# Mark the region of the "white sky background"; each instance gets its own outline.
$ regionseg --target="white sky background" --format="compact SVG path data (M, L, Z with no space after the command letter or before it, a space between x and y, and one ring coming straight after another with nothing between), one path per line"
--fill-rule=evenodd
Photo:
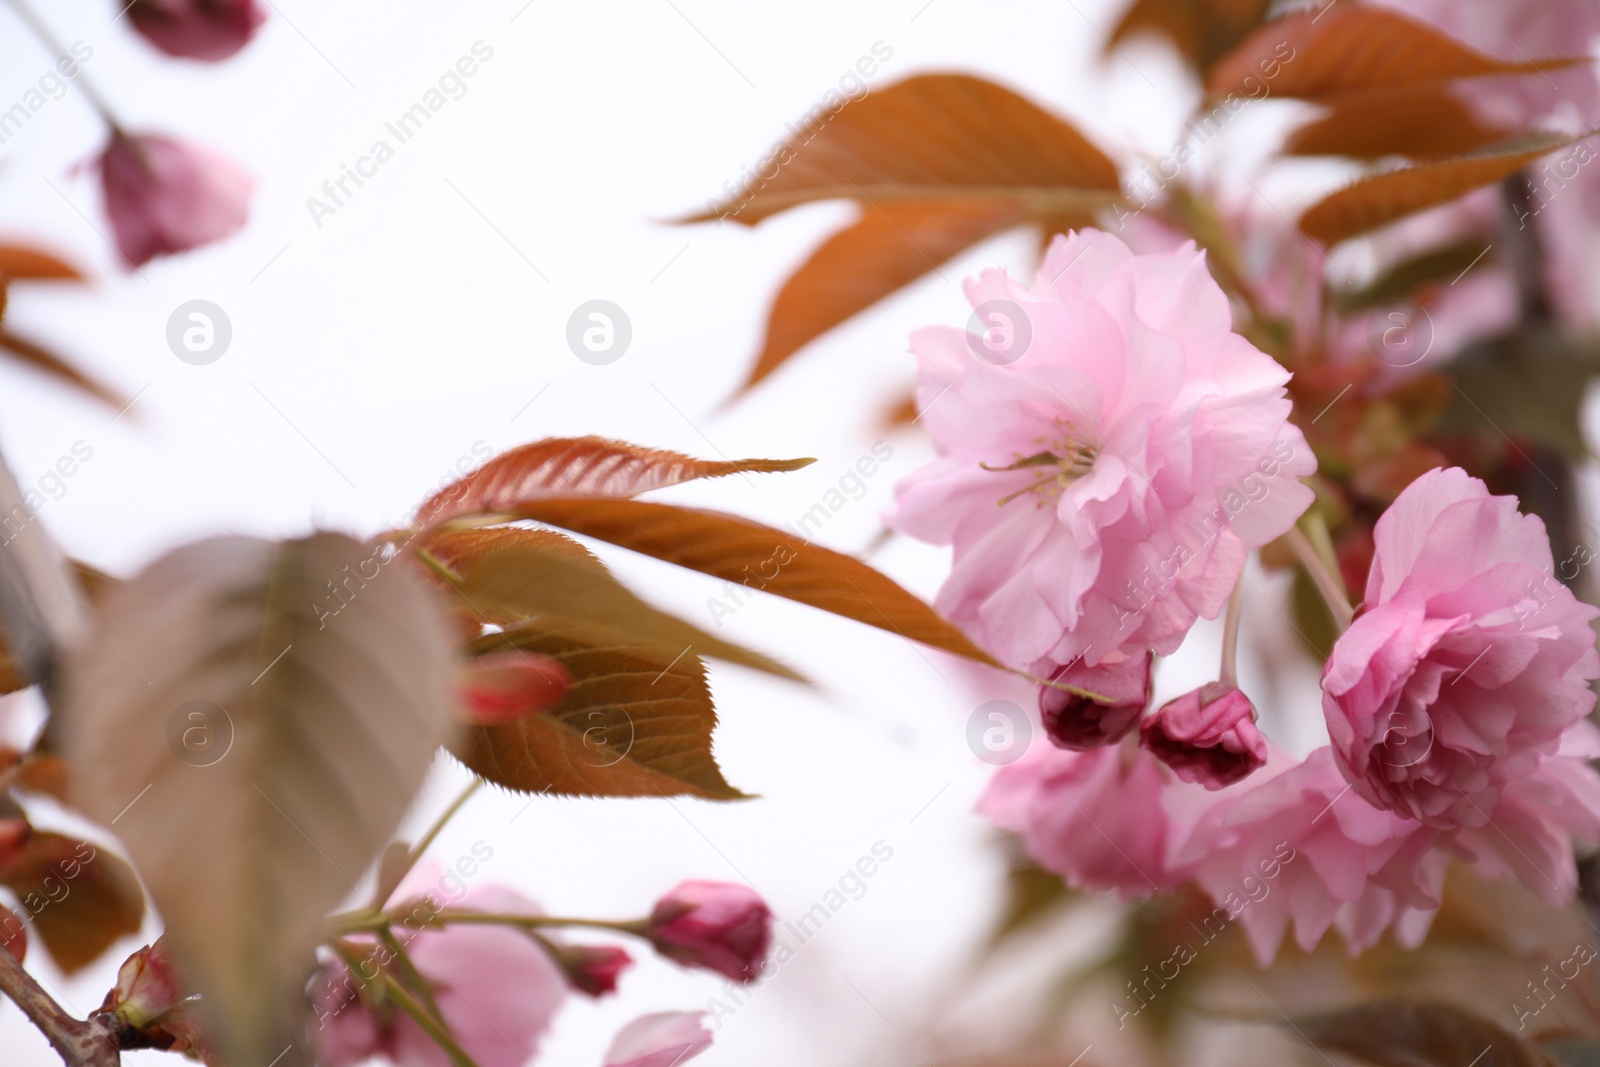
M134 128L172 132L219 148L259 177L250 227L228 243L126 274L104 240L97 182L70 169L99 148L104 132L76 88L46 107L0 150L0 235L36 239L94 270L92 288L16 286L8 322L65 351L139 400L124 417L0 364L0 445L26 487L81 439L95 452L40 517L71 553L122 575L181 542L224 532L293 537L320 526L366 535L399 521L480 441L497 450L548 435L601 434L705 456L819 456L805 472L708 483L674 495L778 524L800 516L873 444L875 417L911 380L905 335L925 322L963 323L968 308L953 282L987 264L1031 269L1032 245L1019 236L989 243L826 339L739 406L718 409L753 358L776 286L852 209L814 205L756 228L661 225L706 204L881 40L894 50L873 87L920 71L962 69L994 78L1077 120L1114 154L1167 152L1187 100L1169 57L1141 45L1102 65L1097 52L1122 0L819 2L786 7L725 0L532 1L319 4L284 0L243 56L216 67L167 60L133 36L110 0L40 3L60 38L94 47L84 70ZM721 1029L705 1064L809 1065L917 1057L888 1024L912 1034L930 1019L939 990L992 915L998 861L971 806L990 772L965 745L967 715L988 696L964 685L950 663L891 636L768 597L725 621L729 636L781 656L821 683L813 693L719 666L713 680L723 718L715 748L731 782L763 797L750 803L533 800L483 794L438 842L447 861L481 838L496 851L478 880L517 884L557 913L633 916L682 877L750 880L786 919L806 911L878 839L896 852L856 900ZM721 982L659 962L645 950L615 998L572 998L547 1042L543 1063L596 1064L615 1029L642 1011L700 1008ZM454 99L319 230L305 203L481 40L495 51ZM894 483L927 453L917 436L894 437L895 456L822 534L823 544L854 552L869 544ZM593 297L617 302L633 320L632 348L609 367L578 362L563 340L568 314ZM233 321L232 348L209 367L180 363L164 342L168 314L195 297L217 302ZM601 551L626 580L703 627L715 583L615 550ZM21 98L52 60L0 5L0 110ZM934 593L945 561L940 551L897 542L874 560L923 595ZM0 1060L23 1067L59 1062L10 1005L0 1007ZM75 981L42 970L80 1014L97 1005L132 941ZM425 823L466 777L446 761L411 822ZM1157 696L1179 692L1206 667L1168 668ZM1192 664L1209 663L1215 635L1204 629L1186 651ZM128 1063L170 1062L146 1052Z

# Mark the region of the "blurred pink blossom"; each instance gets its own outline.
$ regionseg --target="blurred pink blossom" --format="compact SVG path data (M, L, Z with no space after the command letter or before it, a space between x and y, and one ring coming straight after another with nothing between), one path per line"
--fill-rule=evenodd
M1312 500L1300 478L1315 471L1315 458L1288 417L1287 371L1231 330L1229 304L1192 244L1172 253L1137 256L1110 234L1089 230L1055 239L1032 288L991 269L965 287L988 332L983 338L952 327L923 328L911 338L920 371L919 404L939 457L901 482L889 525L929 542L954 545L953 571L938 595L938 607L1004 661L1043 674L1080 656L1092 666L1118 650L1129 656L1172 652L1198 618L1215 618L1241 573L1246 553L1285 532Z
M1020 834L1029 855L1044 867L1064 876L1074 886L1102 892L1114 892L1123 900L1148 897L1183 883L1183 873L1168 863L1169 844L1174 838L1172 821L1162 802L1169 775L1155 758L1139 747L1125 745L1074 752L1036 745L1019 760L997 771L978 803L978 809L999 828Z
M604 1058L604 1067L673 1067L692 1058L712 1045L712 1033L704 1027L705 1012L668 1012L645 1015L631 1022L618 1032Z
M231 57L245 46L265 19L265 14L254 0L133 0L126 13L137 31L159 49L172 56L209 61L219 61Z
M737 884L686 880L656 902L648 922L648 935L659 952L683 965L713 970L737 981L753 981L760 973L771 944L773 916L767 905L754 890Z
M547 950L521 930L499 925L457 924L434 930L419 920L416 933L407 926L397 932L414 966L427 983L442 1020L461 1048L481 1067L525 1067L567 993L567 979ZM353 975L342 961L333 960L313 979L309 995L315 1010L312 1034L322 1067L353 1067L373 1056L383 1055L399 1067L450 1067L450 1058L410 1016L396 1009L391 1001L378 1012L360 997L360 988L375 979L376 972ZM538 906L521 894L505 887L491 886L469 891L451 908L503 914L538 915ZM435 871L419 866L395 892L391 906L412 901L435 881ZM382 955L387 949L368 941L362 946ZM430 912L436 907L425 899L418 907Z
M241 229L247 219L253 179L235 164L207 149L157 135L129 135L116 130L100 159L103 194L119 252L135 268L158 256L186 251L222 239Z
M1432 470L1408 486L1375 524L1376 549L1361 614L1336 643L1323 673L1323 703L1334 754L1356 792L1374 805L1441 828L1484 825L1506 783L1533 773L1542 756L1555 752L1563 733L1596 704L1588 683L1600 675L1591 621L1600 611L1579 601L1553 577L1553 562L1543 521L1519 513L1515 497L1491 497L1483 483L1458 468Z

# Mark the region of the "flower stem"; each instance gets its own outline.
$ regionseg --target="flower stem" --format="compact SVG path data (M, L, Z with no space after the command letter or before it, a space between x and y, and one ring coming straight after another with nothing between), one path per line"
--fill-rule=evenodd
M445 1053L456 1067L477 1067L476 1063L460 1046L441 1022L433 1018L391 974L387 979L387 992L396 1005L414 1020Z
M18 17L41 44L58 58L64 58L71 53L63 46L48 26L24 0L5 0ZM123 128L106 100L83 73L81 69L72 78L78 85L84 96L115 134L120 133Z
M1332 614L1339 631L1343 633L1350 625L1354 612L1347 598L1342 580L1338 574L1331 569L1299 527L1290 529L1285 538L1316 587Z
M644 937L648 925L647 920L610 920L569 917L512 915L463 910L441 910L428 915L427 924L442 926L450 924L508 925L525 929L574 927L602 929ZM386 912L360 910L333 916L328 920L329 936L335 938L364 933L378 933L413 916L409 913L402 915Z
M1234 588L1228 600L1225 616L1218 680L1225 685L1237 687L1237 648L1242 612L1244 582L1241 580Z
M99 1018L79 1020L69 1015L7 951L0 950L0 991L13 1001L46 1037L68 1067L118 1067L120 1056L113 1031Z

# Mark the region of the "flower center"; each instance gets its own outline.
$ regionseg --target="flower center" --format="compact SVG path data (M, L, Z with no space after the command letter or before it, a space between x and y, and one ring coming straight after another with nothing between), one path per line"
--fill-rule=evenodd
M1030 494L1036 497L1036 508L1054 503L1072 482L1090 472L1099 453L1098 448L1081 440L1068 421L1057 419L1058 431L1054 438L1037 437L1032 443L1046 447L1030 455L1016 454L1012 463L1002 466L993 466L980 461L980 469L992 472L1010 472L1033 469L1039 471L1038 480L1001 498L998 503L1002 507L1019 497Z

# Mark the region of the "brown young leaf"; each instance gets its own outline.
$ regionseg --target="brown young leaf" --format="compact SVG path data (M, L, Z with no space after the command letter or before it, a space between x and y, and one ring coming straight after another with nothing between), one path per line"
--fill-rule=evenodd
M139 933L145 912L144 894L131 867L106 849L52 832L34 830L21 857L0 871L0 882L18 896L23 922L31 925L62 972L72 974L95 961L120 938ZM8 928L15 920L8 916L3 922Z
M1126 40L1147 33L1167 38L1180 55L1202 72L1237 45L1239 41L1265 17L1271 0L1135 0L1116 27L1106 45L1108 52Z
M863 206L860 220L826 240L781 288L769 314L763 350L740 389L747 390L769 375L807 343L987 237L1027 220L1016 204L977 201L969 203L957 202L903 202Z
M984 79L958 74L916 75L844 105L835 115L787 141L775 159L780 165L772 179L754 174L735 194L688 222L726 217L748 225L802 203L830 199L852 199L884 207L896 201L986 201L1011 204L1033 214L1090 212L1115 200L1121 188L1115 164L1073 127L1020 95Z
M1289 1023L1302 1037L1325 1055L1334 1051L1379 1067L1456 1067L1465 1063L1482 1067L1555 1067L1554 1061L1510 1031L1473 1012L1444 1003L1382 1000L1317 1015L1298 1017Z
M1418 160L1440 160L1476 151L1514 136L1515 131L1487 123L1445 84L1419 84L1344 95L1328 102L1326 113L1293 131L1286 141L1285 152L1296 155L1337 155L1372 161L1388 156L1403 156Z
M633 500L600 501L553 499L526 505L520 515L596 538L693 570L816 607L991 666L1000 665L933 609L878 571L853 558L815 545L796 535L730 514Z
M469 514L512 514L523 501L552 496L624 497L697 479L721 477L736 473L796 471L812 463L814 459L707 461L672 452L656 450L596 436L576 438L546 438L500 454L430 498L419 509L419 520L430 525Z
M11 280L59 280L82 281L85 277L77 268L50 253L24 246L0 242L0 279Z
M468 728L450 748L469 768L491 782L521 792L582 796L696 796L709 799L740 799L745 796L727 783L711 754L711 738L717 719L702 660L689 652L663 668L654 651L620 646L599 647L571 639L559 626L528 623L479 639L485 652L511 647L548 655L564 664L573 678L572 688L556 707L502 725Z
M1237 92L1251 95L1252 78L1265 81L1272 96L1319 100L1351 92L1502 74L1539 73L1589 61L1579 56L1519 62L1507 62L1480 52L1426 24L1386 8L1337 0L1317 8L1300 10L1261 26L1211 69L1207 77L1207 91L1215 97Z
M0 326L0 350L10 354L29 367L89 395L115 409L122 410L129 404L129 400L113 387L101 382L79 369L68 360L43 345L18 335L6 328Z
M1540 135L1454 159L1384 172L1356 181L1311 206L1300 216L1299 227L1306 235L1330 246L1420 211L1440 205L1514 174L1527 164L1576 140L1549 135Z
M244 537L222 537L178 548L104 596L98 628L73 650L67 675L67 751L77 806L121 835L166 922L166 937L204 995L211 1023L233 1062L267 1064L284 1048L283 1033L297 1022L297 998L327 911L349 892L396 826L450 724L454 658L439 604L418 575L400 566L385 567L366 579L372 548L340 534L323 533L281 545ZM324 606L335 579L354 594L333 613Z
M1055 229L1086 224L1096 210L1120 201L1120 180L1114 163L1072 126L1003 86L966 74L916 75L844 105L834 115L819 118L775 150L771 167L759 167L734 194L686 222L726 218L749 225L798 205L816 200L851 199L861 205L861 219L823 244L783 287L769 317L763 352L741 391L765 378L807 342L994 233L1022 223L1045 223Z
M483 546L481 552L461 572L457 592L474 613L485 619L539 620L591 645L628 646L662 666L691 651L794 680L803 680L797 673L764 655L723 640L644 602L599 566L574 556L570 549L553 547L536 537L518 537ZM582 504L600 506L606 501L583 499Z

